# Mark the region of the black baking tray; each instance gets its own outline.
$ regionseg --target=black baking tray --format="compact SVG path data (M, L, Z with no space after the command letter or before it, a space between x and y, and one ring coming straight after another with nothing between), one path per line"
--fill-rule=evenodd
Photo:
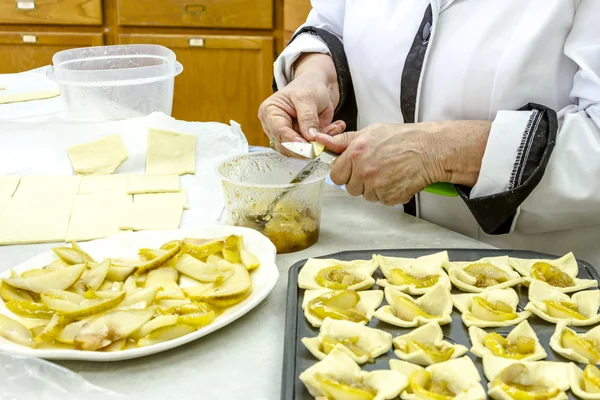
M299 379L300 373L319 361L301 343L302 337L316 337L319 333L318 328L313 328L305 318L301 307L305 290L298 288L298 273L307 260L302 260L292 266L289 271L286 316L282 386L281 400L312 400L313 398ZM322 256L316 258L331 258L348 261L355 260L370 260L374 254L392 257L414 258L446 250L451 261L475 261L482 258L507 255L514 258L537 258L554 259L560 256L521 250L472 249L428 249L370 250L348 251ZM555 329L555 325L547 322L532 314L528 320L548 355L545 361L556 361L571 362L553 351L549 346L549 341ZM442 325L445 340L464 345L470 349L471 345L467 327L463 323L459 312L453 308L451 324ZM377 358L374 363L367 363L360 366L364 370L389 369L389 359L399 359L393 354L393 345L389 352ZM416 328L400 328L372 318L368 326L389 332L395 337L409 332ZM600 280L599 272L586 261L577 260L579 267L579 278ZM468 356L474 361L480 373L485 390L487 391L487 381L484 374L481 359L469 352ZM519 307L520 311L525 307L528 301L526 288L522 286L515 288L520 297ZM502 327L500 328L484 328L489 332L493 331L503 334L507 333L514 327ZM591 327L570 327L578 332L586 332ZM376 280L384 276L379 269L372 275ZM453 287L452 294L464 293ZM569 392L569 399L578 398ZM384 288L375 285L371 290ZM384 298L382 305L387 304Z

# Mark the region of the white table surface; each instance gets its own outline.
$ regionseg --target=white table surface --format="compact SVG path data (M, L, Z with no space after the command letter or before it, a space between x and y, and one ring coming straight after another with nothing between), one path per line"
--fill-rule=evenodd
M285 309L288 268L298 261L313 256L324 255L345 250L361 249L410 248L452 248L461 247L490 248L487 245L437 226L405 215L399 210L368 203L360 198L352 198L346 192L328 185L323 212L321 236L318 243L305 251L276 257L281 276L280 280L273 291L262 304L236 322L208 336L186 345L166 352L134 360L109 363L78 362L72 361L58 363L80 374L94 384L126 394L134 398L154 399L195 400L274 400L280 397L285 321ZM6 270L54 246L53 244L0 247L0 271Z

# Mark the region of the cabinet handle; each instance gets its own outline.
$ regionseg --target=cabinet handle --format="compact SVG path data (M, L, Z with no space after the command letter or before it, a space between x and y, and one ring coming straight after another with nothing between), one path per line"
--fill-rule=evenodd
M188 43L190 47L204 47L205 43L203 38L189 38L189 39Z
M21 1L17 0L16 2L16 6L17 10L29 11L37 9L36 8L35 1L31 0L27 0Z
M37 35L33 34L23 34L22 37L22 42L25 43L37 43Z
M184 13L196 16L201 16L206 14L206 6L204 5L191 5L189 4L184 6Z

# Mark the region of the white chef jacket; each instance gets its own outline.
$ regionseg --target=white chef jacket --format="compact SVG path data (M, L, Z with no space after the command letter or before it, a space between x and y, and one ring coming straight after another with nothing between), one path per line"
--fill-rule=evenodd
M590 261L600 268L600 0L312 0L313 8L304 26L325 29L341 40L352 80L358 111L358 130L376 122L403 123L405 119L401 111L401 85L402 73L413 41L426 38L429 42L419 77L414 118L415 122L442 120L493 120L478 182L467 196L474 199L511 191L519 164L527 154L531 131L536 123L535 110L517 111L528 103L541 104L551 109L557 118L556 143L540 182L517 208L508 234L486 235L463 200L424 193L418 194L418 214L424 219L501 248L522 248L557 254L573 251L577 257ZM321 37L302 32L288 45L275 63L275 82L280 89L289 82L293 63L302 52L331 53ZM433 19L428 31L423 33L423 17L430 6Z

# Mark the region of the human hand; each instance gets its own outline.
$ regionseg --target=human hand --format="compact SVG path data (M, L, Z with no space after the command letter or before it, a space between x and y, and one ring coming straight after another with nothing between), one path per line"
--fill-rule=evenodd
M412 124L373 124L358 132L347 132L333 136L317 134L317 141L325 145L328 149L341 154L332 166L331 177L333 182L339 185L346 185L347 192L354 196L362 195L367 200L373 202L379 201L385 205L405 204L416 194L432 183L439 182L448 182L472 186L476 183L491 124L489 121L444 121Z
M346 124L342 121L332 122L334 111L339 99L339 92L337 86L337 77L331 56L320 54L306 54L296 64L294 78L288 85L265 100L260 106L258 115L265 132L274 142L276 150L287 155L294 155L282 146L282 142L300 142L313 141L318 131L329 134L335 134L343 132Z

